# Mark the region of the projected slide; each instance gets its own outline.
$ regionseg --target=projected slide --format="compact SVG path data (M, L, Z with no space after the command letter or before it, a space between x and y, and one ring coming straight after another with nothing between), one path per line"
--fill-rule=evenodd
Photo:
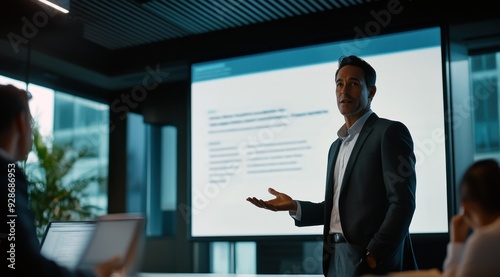
M191 113L191 237L204 238L270 237L288 235L321 235L323 226L297 228L287 212L272 212L257 208L244 200L250 195L266 199L273 197L267 191L268 186L284 192L296 199L320 202L324 197L327 156L330 145L337 137L336 132L344 122L336 106L334 75L340 55L356 54L366 59L377 71L377 93L372 104L372 110L380 116L400 121L407 125L414 139L417 159L417 209L411 227L411 233L447 232L446 165L445 161L443 95L440 38L439 28L372 38L364 49L346 47L347 41L196 64L192 65ZM356 53L343 53L344 49L356 50Z

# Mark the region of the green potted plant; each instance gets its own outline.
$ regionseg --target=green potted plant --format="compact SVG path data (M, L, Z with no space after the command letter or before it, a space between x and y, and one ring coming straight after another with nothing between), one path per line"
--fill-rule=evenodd
M81 150L77 150L69 145L63 145L55 143L53 139L49 139L43 138L36 127L33 130L33 153L35 156L34 162L26 162L24 166L28 182L28 191L30 199L31 208L35 215L38 237L42 236L46 226L51 221L88 220L95 219L99 212L99 208L93 205L87 204L83 200L86 195L85 189L92 183L97 182L101 184L104 178L95 173L91 172L80 174L75 178L70 173L74 168L76 163L80 160L88 156L89 151L85 149Z

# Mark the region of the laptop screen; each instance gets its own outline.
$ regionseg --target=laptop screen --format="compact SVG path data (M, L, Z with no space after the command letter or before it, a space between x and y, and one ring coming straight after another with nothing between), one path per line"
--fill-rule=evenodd
M120 256L123 265L127 270L127 276L136 276L142 261L141 260L145 237L144 235L145 219L142 215L134 214L110 214L99 217L96 223L95 231L78 264L77 268L92 268L104 261L108 260L115 256Z
M72 269L76 267L92 236L96 225L96 221L62 221L60 222L50 222L46 228L41 244L41 254L50 259L55 261L60 265Z

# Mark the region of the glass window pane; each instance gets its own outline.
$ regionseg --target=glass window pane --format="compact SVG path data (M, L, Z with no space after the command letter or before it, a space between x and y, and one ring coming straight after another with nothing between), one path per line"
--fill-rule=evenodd
M130 113L127 120L127 196L127 211L143 213L148 217L146 229L147 237L171 236L175 235L176 226L177 198L177 128L173 126L156 126L144 123L142 115Z
M146 188L145 184L146 176L146 154L146 127L143 121L143 116L133 113L129 113L127 116L127 151L126 155L127 159L127 170L126 174L127 178L127 202L127 212L136 213L144 213L146 209L145 200L146 202Z
M211 273L230 273L230 242L210 242L210 263Z
M161 152L162 154L161 159L162 169L160 170L161 178L161 206L163 221L163 233L169 235L175 235L175 228L177 204L177 128L174 126L163 126L161 132Z
M26 89L26 83L22 81L16 80L5 76L1 76L0 74L0 84L4 84L5 85L10 84L15 86L21 89Z
M51 89L31 84L27 87L32 95L32 99L30 101L30 110L33 118L36 123L39 130L42 136L47 137L52 136L54 127L53 125L54 121L54 106L55 92Z
M70 129L74 127L74 113L75 107L74 103L73 98L68 95L62 94L57 94L54 99L55 105L55 113L59 115L65 115L61 116L54 117L54 130L60 131L61 130Z
M256 263L257 265L256 256L256 242L236 242L235 246L235 250L236 274L256 274Z
M500 152L500 130L499 109L498 86L498 72L496 68L496 55L488 54L473 56L471 58L472 79L471 98L475 151L476 153L481 154L496 152Z

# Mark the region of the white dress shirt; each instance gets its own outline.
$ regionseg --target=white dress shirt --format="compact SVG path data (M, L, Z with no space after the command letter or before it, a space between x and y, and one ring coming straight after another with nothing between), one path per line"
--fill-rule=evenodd
M359 134L369 116L373 113L370 109L365 114L354 123L348 130L345 124L338 130L337 135L342 141L336 161L334 171L334 182L333 205L331 216L329 233L343 233L340 220L339 205L339 197L342 183L346 167L355 144L359 136Z
M334 169L334 183L333 206L331 216L329 233L343 233L340 221L340 217L338 204L340 191L343 178L348 161L360 132L369 116L374 112L372 110L368 110L365 114L354 123L348 130L345 124L337 131L338 138L342 140ZM299 221L301 217L301 209L300 204L297 200L297 211L294 213L290 211L290 215Z

